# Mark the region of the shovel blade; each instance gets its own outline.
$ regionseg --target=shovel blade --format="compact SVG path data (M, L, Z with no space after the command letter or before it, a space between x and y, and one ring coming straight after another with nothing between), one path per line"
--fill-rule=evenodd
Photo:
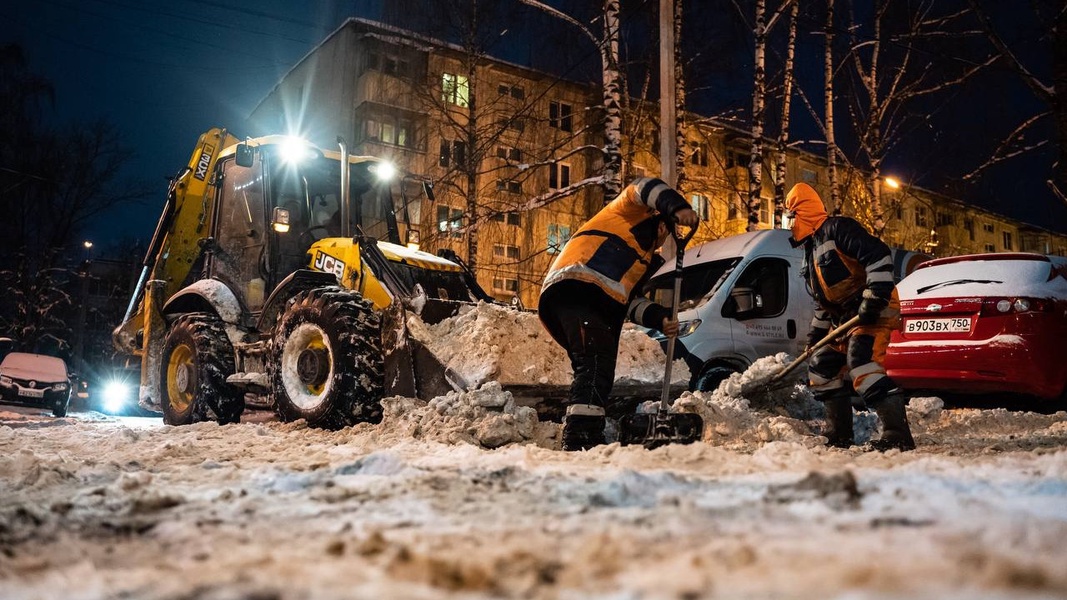
M621 445L630 445L639 444L649 449L669 444L689 444L699 441L703 438L704 423L700 415L692 413L657 413L625 415L620 421L619 438Z

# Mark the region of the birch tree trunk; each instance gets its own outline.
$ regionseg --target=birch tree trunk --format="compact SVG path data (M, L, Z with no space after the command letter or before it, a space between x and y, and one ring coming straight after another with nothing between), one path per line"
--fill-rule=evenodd
M827 209L832 214L838 214L841 209L841 203L837 169L837 150L835 138L834 111L834 65L833 50L834 28L834 0L827 0L827 6L825 31L824 80L825 132L827 151L827 166L830 194L830 203Z
M868 139L866 145L870 150L869 154L871 167L869 185L872 199L871 204L871 212L873 219L874 235L880 238L885 227L881 196L880 166L883 158L884 152L880 127L870 127L868 131ZM884 0L875 0L874 5L875 16L874 23L874 38L872 42L872 56L869 70L866 76L866 82L869 104L869 115L877 119L881 109L879 90L878 70L881 50L882 20L886 7Z
M674 55L675 77L676 151L677 176L674 185L677 190L682 191L686 179L686 151L687 147L685 133L686 129L685 118L685 82L681 57L682 9L682 0L674 0L675 5L674 14Z
M779 228L781 224L781 216L784 209L785 197L785 187L787 167L787 153L789 136L790 116L792 93L796 35L799 6L799 0L792 2L791 8L783 83L783 90L782 109L778 142L778 150L776 158L774 228Z
M604 131L605 138L604 195L606 204L616 197L622 190L621 172L622 167L621 146L621 130L622 126L621 95L622 81L618 64L619 54L620 0L604 0L604 37L601 49L603 93L603 103L605 112Z
M765 11L766 7L766 0L756 0L756 9L754 30L755 44L753 104L751 138L751 150L749 162L749 178L748 231L756 231L758 227L761 201L762 180L763 126L765 103L765 57L767 32Z
M474 52L469 52L467 63L467 79L469 87L468 108L468 120L464 131L467 146L466 159L469 163L464 167L466 183L466 213L469 225L467 236L467 264L472 271L476 273L479 241L480 224L478 198L478 186L479 172L478 165L470 163L481 154L472 151L480 142L478 128L478 98L477 94L478 82Z

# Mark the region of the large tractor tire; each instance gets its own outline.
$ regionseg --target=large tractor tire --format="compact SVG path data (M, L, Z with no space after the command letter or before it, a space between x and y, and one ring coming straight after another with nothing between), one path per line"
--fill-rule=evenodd
M212 315L195 313L180 317L171 326L164 341L160 364L161 403L165 424L180 425L215 419L219 424L238 423L244 408L243 394L226 383L226 378L235 372L234 350L219 319Z
M270 374L277 414L285 422L304 418L311 426L336 429L362 422L379 423L382 418L381 399L384 393L384 359L381 344L381 320L371 303L355 292L331 286L298 293L278 319L271 342Z

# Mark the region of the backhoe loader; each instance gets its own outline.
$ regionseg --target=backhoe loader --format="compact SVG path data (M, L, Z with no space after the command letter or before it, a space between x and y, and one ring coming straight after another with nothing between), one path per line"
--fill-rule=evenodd
M491 300L454 253L451 260L401 246L392 188L403 184L389 162L373 157L351 155L341 137L336 150L319 148L292 137L274 136L242 140L217 127L202 134L187 165L172 182L124 319L112 334L116 348L141 358L140 405L161 410L168 425L213 419L221 424L238 422L246 406L272 407L282 420L306 419L313 426L332 428L381 420L381 397L397 394L427 398L449 391L447 373L425 347L405 334L406 314L413 311L430 324L454 314L461 305Z

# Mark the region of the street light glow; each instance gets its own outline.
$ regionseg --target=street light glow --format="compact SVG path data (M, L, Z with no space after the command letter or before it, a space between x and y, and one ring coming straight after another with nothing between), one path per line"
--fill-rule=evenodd
M87 249L89 249L93 247L93 242L89 240L87 240L83 242L83 246Z
M899 189L901 185L899 181L892 177L885 177L884 180L886 184L889 188L895 189Z

